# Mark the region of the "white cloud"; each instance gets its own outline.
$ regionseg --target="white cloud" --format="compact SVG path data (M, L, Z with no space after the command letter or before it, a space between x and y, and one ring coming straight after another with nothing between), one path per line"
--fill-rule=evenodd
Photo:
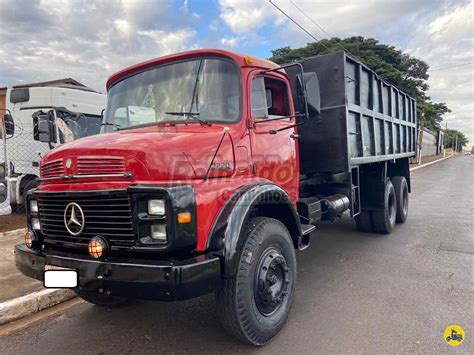
M237 44L237 38L233 37L235 38L221 38L220 42L222 46L227 47L231 47L231 48L236 46Z
M0 54L0 86L16 84L20 82L31 82L56 79L63 77L71 77L103 92L108 77L116 71L138 62L169 53L184 50L195 45L196 32L190 25L178 21L176 16L172 16L172 0L162 0L158 5L151 1L103 1L99 0L84 2L79 7L77 1L57 0L0 0L0 40L2 47Z
M428 21L417 26L416 30L408 45L407 51L415 56L424 60L434 69L452 66L456 67L429 72L430 78L428 82L430 86L429 94L435 102L446 102L452 112L444 116L449 128L461 130L470 138L470 144L474 144L474 65L455 66L459 64L474 62L474 27L473 22L474 6L472 2L455 6L445 6L441 12Z
M266 24L266 22L272 19L274 20L280 16L276 16L272 11L268 11L270 5L265 1L250 1L228 0L220 0L219 3L221 12L220 17L230 28L235 33L240 34L248 32L261 27Z

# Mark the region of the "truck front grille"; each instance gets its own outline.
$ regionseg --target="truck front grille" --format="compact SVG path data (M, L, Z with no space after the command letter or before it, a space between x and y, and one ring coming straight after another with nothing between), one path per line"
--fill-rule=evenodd
M58 159L41 165L40 172L41 177L43 178L47 178L58 177L64 174L64 166L63 161L62 159Z
M121 174L125 173L125 168L124 159L120 157L79 157L77 160L77 175L96 175L117 174Z
M105 237L113 247L129 247L134 245L135 239L133 226L131 200L128 194L124 191L100 191L102 192L78 193L37 193L42 236L46 245L52 245L85 249L90 239L98 235ZM83 211L85 219L83 232L77 236L71 235L65 227L64 214L66 206L72 202L77 203Z

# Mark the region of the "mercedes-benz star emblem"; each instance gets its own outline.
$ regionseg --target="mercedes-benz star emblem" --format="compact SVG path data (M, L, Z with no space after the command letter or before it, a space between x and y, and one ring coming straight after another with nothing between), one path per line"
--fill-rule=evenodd
M71 235L76 236L80 235L84 229L85 223L85 218L84 213L81 207L75 202L70 202L66 207L64 211L64 224L67 230Z

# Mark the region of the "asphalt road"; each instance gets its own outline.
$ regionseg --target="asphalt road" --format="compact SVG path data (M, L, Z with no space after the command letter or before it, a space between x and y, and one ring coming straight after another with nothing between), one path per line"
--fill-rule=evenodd
M225 334L215 312L214 299L212 295L177 303L166 303L135 301L115 309L104 309L84 303L73 306L60 314L42 319L25 328L0 338L0 354L39 353L172 353L294 353L315 354L342 353L346 354L421 353L474 353L473 261L474 251L474 188L474 157L461 157L450 159L413 172L410 214L406 224L398 226L390 236L374 238L357 232L350 218L345 217L338 223L323 225L314 233L311 248L298 254L298 282L295 300L288 324L270 344L263 348L255 348L237 343ZM448 346L443 339L444 328L451 324L463 326L465 333L465 342L456 348Z

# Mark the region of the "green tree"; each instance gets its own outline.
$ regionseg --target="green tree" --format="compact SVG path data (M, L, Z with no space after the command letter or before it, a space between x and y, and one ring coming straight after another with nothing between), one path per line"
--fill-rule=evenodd
M343 39L338 38L324 39L318 42L308 43L305 47L293 49L285 47L273 50L271 60L280 64L303 59L317 55L327 54L340 51L344 51L369 67L385 80L413 97L417 97L418 107L418 116L420 120L420 124L433 130L440 130L443 114L450 112L445 103L434 103L426 93L429 88L427 81L429 77L428 73L429 65L425 62L401 51L392 46L379 43L376 39L357 36Z
M443 115L447 113L451 112L445 103L434 103L429 101L429 99L423 102L423 100L418 96L417 104L419 113L418 117L419 121L419 124L433 131L441 130L441 124Z
M466 146L468 144L469 140L463 133L457 130L450 129L446 129L448 130L445 130L445 145L446 147L455 149L455 147L457 151L462 151L462 147ZM457 142L457 147L456 144L456 140Z

